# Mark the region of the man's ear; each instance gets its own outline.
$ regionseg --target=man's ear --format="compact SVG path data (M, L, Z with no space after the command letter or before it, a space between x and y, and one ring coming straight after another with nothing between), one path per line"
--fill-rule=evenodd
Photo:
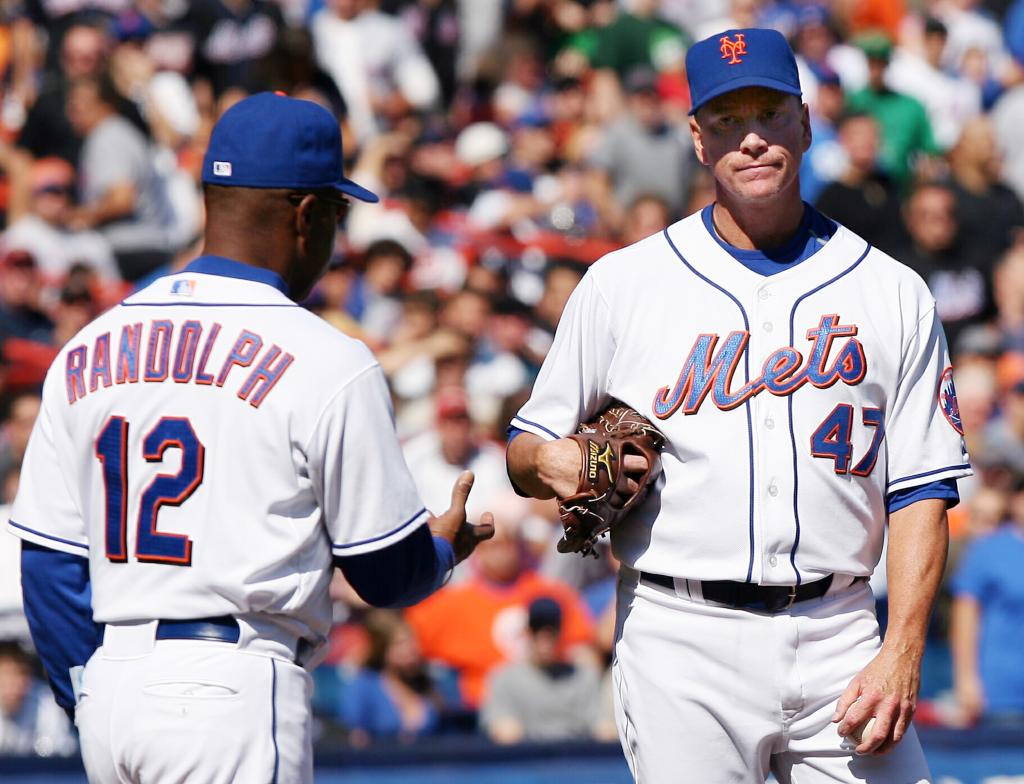
M812 142L812 132L809 114L809 109L808 104L803 103L801 108L802 114L801 120L803 129L803 152L807 152Z
M702 140L701 131L695 115L689 118L689 127L691 134L697 159L703 165L707 166L708 162Z
M295 230L297 235L301 238L308 239L312 230L313 224L313 211L315 207L316 197L312 194L306 194L297 206L295 213Z

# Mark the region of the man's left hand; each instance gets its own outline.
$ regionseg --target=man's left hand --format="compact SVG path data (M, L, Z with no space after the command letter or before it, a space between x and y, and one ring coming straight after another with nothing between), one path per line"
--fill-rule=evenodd
M833 719L841 736L850 737L872 717L876 719L870 733L861 738L855 750L859 754L884 755L901 741L911 723L916 706L920 680L921 651L907 649L897 650L884 645L876 656L860 673L854 677L840 698Z

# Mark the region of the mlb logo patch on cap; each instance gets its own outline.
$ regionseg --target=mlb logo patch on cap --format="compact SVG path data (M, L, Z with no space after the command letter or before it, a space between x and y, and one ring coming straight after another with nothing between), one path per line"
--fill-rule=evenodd
M728 30L694 44L686 54L686 68L692 103L690 114L695 114L699 108L720 95L746 87L763 87L798 96L802 94L795 58L783 34L771 29L749 28L734 30Z
M225 161L213 161L213 171L214 175L219 176L230 177L232 173L232 163Z

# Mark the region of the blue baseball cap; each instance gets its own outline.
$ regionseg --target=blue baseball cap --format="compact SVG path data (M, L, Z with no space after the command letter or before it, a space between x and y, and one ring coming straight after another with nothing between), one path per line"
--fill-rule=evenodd
M202 182L215 185L254 188L278 188L300 190L331 188L366 202L379 202L378 195L344 177L341 130L338 123L330 112L314 102L289 97L279 93L263 92L248 97L228 109L214 126L203 163Z
M725 93L746 87L764 87L797 96L802 94L794 55L783 35L772 29L750 28L728 30L694 44L688 51L686 57L686 68L692 104L689 114L693 115L705 103Z

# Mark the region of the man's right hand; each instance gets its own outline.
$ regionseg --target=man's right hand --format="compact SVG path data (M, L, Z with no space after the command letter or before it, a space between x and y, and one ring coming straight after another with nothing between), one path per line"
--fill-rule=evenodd
M442 514L431 518L430 529L433 535L443 538L451 544L455 555L456 563L460 563L470 555L479 543L493 537L495 529L493 515L489 512L484 512L478 525L474 525L466 521L466 502L474 482L474 474L470 471L464 471L457 479L452 490L450 507Z
M561 438L547 442L532 433L524 432L513 439L506 450L510 476L522 491L534 498L545 499L556 497L564 498L575 494L579 486L583 461L579 445L571 438ZM624 466L627 474L642 475L648 467L646 458L639 455L628 455ZM637 487L631 478L630 490L635 492Z

